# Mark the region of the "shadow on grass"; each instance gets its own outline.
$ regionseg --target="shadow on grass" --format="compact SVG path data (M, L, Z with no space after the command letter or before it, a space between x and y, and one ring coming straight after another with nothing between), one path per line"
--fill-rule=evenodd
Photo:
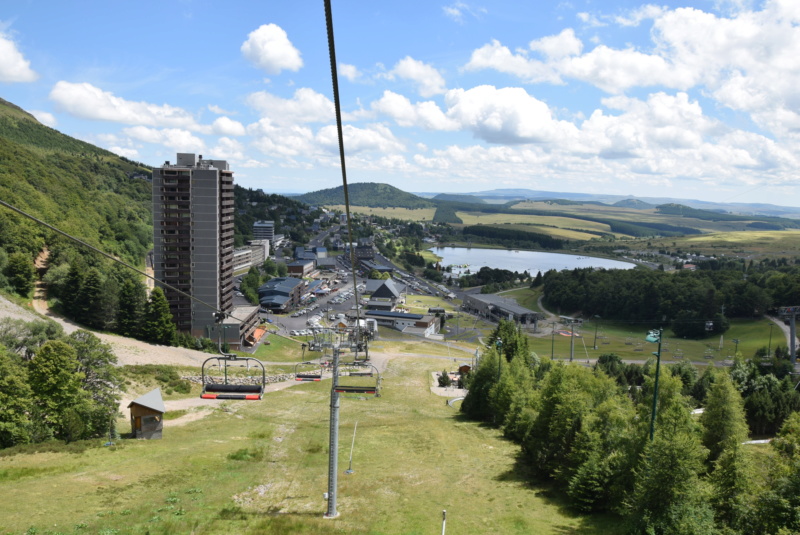
M247 512L236 506L229 506L222 509L217 516L217 520L224 521L247 521L247 527L244 533L314 534L321 533L367 533L368 530L348 525L346 529L337 528L327 519L323 517L324 510L310 512L306 511L299 512L282 512L276 507L270 508L264 511L254 512Z
M601 513L589 514L583 513L571 506L568 496L550 481L543 481L537 478L533 467L520 451L515 457L514 465L511 469L496 476L495 480L499 482L509 482L518 483L533 492L548 505L556 508L560 516L578 522L577 527L573 522L569 525L553 526L553 532L559 534L604 535L618 534L623 527L624 519L612 513Z
M616 535L623 530L623 519L617 515L610 513L585 514L572 507L567 496L550 481L543 481L537 477L534 468L519 449L519 445L510 439L503 437L498 434L497 439L513 444L518 448L518 452L515 456L513 465L510 469L494 475L494 480L500 483L509 483L514 484L534 494L547 505L556 508L560 516L569 520L569 524L552 526L552 532L558 534L603 535ZM478 422L459 412L451 416L454 422L461 424L472 424L482 430L499 432L498 428L490 422ZM520 533L525 532L526 528L526 521L520 517L518 529Z

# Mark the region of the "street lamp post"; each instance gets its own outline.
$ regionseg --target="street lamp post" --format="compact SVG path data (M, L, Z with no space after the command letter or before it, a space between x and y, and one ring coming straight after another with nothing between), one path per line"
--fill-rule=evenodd
M595 321L595 331L593 347L594 350L597 350L597 335L598 331L599 321ZM594 315L594 319L598 320L602 318L598 315Z
M503 342L503 340L498 338L495 343L498 354L498 382L501 376L501 367L503 355L502 354L502 346Z
M738 353L738 349L739 339L733 339L734 345L735 343L735 347L734 358Z
M770 329L769 334L769 335L768 356L767 354L768 358L771 358L771 345L772 329L774 326L773 322L769 324Z
M554 346L555 326L558 324L554 321L551 325L551 360L555 359L554 358Z
M574 358L574 319L571 319L570 322L571 327L570 348L570 362L572 362Z
M649 332L646 338L646 341L651 342L658 342L658 351L653 353L657 358L657 364L654 388L650 428L650 440L652 443L654 436L655 423L659 386L660 366L661 344L663 329L659 328L657 331L655 330Z

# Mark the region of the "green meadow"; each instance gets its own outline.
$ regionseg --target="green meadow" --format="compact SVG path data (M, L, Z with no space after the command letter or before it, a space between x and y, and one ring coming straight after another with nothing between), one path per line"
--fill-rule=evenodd
M104 448L99 441L66 445L51 451L5 449L0 460L0 484L4 497L0 531L15 533L196 534L319 533L421 534L440 532L442 510L447 510L448 533L609 534L618 532L618 519L611 516L584 516L569 509L548 487L529 484L526 464L519 457L519 447L503 439L496 429L463 419L445 398L431 393L431 372L442 369L442 361L408 356L393 358L383 378L383 395L375 399L342 399L339 448L338 519L324 519L328 461L329 382L303 384L266 395L261 402L222 402L213 406L211 415L178 427L167 417L162 440L141 441L124 439ZM343 473L349 467L350 445L357 421L351 476Z

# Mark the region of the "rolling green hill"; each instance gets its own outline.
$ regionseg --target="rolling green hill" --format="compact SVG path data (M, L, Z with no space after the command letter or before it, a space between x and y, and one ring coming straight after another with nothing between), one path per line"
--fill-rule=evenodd
M391 207L415 209L420 208L429 208L435 206L434 202L403 191L388 184L372 183L353 183L348 185L350 206L379 207ZM312 205L339 205L344 204L343 186L338 187L321 190L294 197L297 200Z
M9 102L0 99L0 199L65 231L126 260L140 264L152 242L151 183L141 178L151 174L149 169L85 142L72 138L41 124L31 115ZM33 256L45 245L63 240L47 229L0 206L0 247L9 252L25 252Z
M445 201L465 203L487 204L485 200L478 197L472 195L458 194L446 194L442 193L437 195L433 197L433 200L438 201Z

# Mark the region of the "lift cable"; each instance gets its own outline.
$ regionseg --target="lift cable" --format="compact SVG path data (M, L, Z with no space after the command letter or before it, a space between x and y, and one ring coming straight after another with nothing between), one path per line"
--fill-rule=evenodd
M350 256L351 272L354 286L353 293L356 309L356 341L360 341L360 326L361 314L354 246L353 238L352 223L345 159L343 136L343 131L336 62L332 15L330 0L325 0L325 6L326 24L331 71L336 122L344 198Z
M160 281L154 277L82 240L65 232L50 224L0 199L0 205L4 206L17 213L83 246L88 248L113 261L152 280L162 286L166 287L207 307L214 311L222 317L226 316L241 322L245 322L244 321L229 314L208 303L162 281Z

